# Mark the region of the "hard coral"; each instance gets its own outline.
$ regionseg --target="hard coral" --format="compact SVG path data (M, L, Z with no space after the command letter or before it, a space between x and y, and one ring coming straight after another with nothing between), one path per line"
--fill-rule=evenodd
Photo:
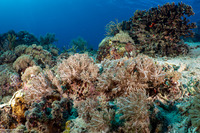
M2 109L1 107L0 112L0 129L10 129L15 128L15 125L17 125L17 121L13 118L12 113L12 109L9 107L5 107Z
M25 118L24 114L27 109L27 108L24 98L24 94L22 90L20 91L19 91L16 93L14 98L11 103L12 113L13 115L17 117L17 121L20 122L22 122Z
M57 132L61 132L65 129L64 128L65 123L71 114L71 105L69 100L64 98L58 101L57 100L53 101L52 100L50 97L45 97L41 102L37 103L33 103L31 107L25 112L26 122L26 126L28 130L29 131L33 130L33 129L39 132L46 132L50 133Z
M120 30L128 32L130 37L134 40L136 46L138 51L141 53L147 54L151 56L157 56L155 55L166 56L170 56L183 55L188 53L189 51L189 46L181 42L181 37L188 37L193 36L193 33L191 29L195 28L197 26L193 23L188 24L189 20L185 16L186 14L189 18L189 16L194 15L194 13L191 7L185 4L181 3L177 5L174 4L174 3L170 4L168 3L162 6L158 6L157 8L152 8L147 11L141 11L137 10L134 14L134 16L128 21L124 21L120 24L118 24L118 29L111 29L119 32Z
M97 57L97 61L99 61L99 62L105 59L117 59L125 57L135 57L137 55L136 46L135 48L133 39L129 36L127 32L120 31L120 32L113 37L107 37L101 41L100 45L99 43L99 48Z

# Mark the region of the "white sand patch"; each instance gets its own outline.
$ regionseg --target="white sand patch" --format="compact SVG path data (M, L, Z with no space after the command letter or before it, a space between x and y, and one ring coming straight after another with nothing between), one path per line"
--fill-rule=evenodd
M181 72L182 76L180 80L178 80L184 84L187 84L191 79L195 79L200 80L200 48L197 49L192 49L188 55L184 57L178 56L180 57L172 58L167 57L159 58L155 58L154 60L158 62L160 64L168 64L173 67L174 66L179 67L178 71ZM196 47L194 46L200 45L200 42L196 43L187 43L186 41L186 44L190 45Z

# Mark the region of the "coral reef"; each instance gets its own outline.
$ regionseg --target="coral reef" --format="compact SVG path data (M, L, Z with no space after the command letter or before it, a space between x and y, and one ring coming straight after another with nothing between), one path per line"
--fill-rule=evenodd
M122 120L121 122L118 118L117 120L117 115L115 110L112 105L113 104L109 104L109 102L103 103L103 101L99 99L92 99L88 98L84 101L82 101L77 104L78 111L79 117L75 119L80 119L84 121L84 125L83 129L89 132L111 132L116 131L119 129L119 125L122 124ZM71 128L75 131L74 127ZM75 130L79 130L81 129L77 129ZM79 126L78 128L80 128Z
M65 54L74 55L72 54L78 53L89 54L87 55L94 57L92 56L96 56L96 50L93 49L91 45L89 45L89 43L83 38L79 36L79 37L76 38L71 40L71 43L70 41L69 45L63 47L63 49L62 53Z
M24 98L24 94L22 90L18 91L16 92L18 93L16 93L14 98L11 103L12 113L15 117L16 115L16 119L19 123L25 119L25 118L24 114L27 109L27 108Z
M12 111L11 108L6 107L2 109L0 109L0 129L10 129L15 128L15 125L17 125L17 122L12 115Z
M37 38L33 35L29 33L26 31L21 31L17 33L13 30L9 31L6 33L0 35L0 50L3 51L9 50L13 50L16 46L24 44L27 45L38 44L39 42Z
M73 52L75 52L73 53L80 52L81 53L87 50L88 46L88 45L87 41L82 38L83 37L78 37L75 39L71 40L70 45L72 48L68 50Z
M191 29L195 27L194 23L189 23L187 16L194 15L191 7L182 3L177 4L167 4L153 8L147 11L136 11L133 17L128 21L117 23L111 22L107 27L108 36L99 44L99 50L97 54L85 44L88 43L82 38L77 38L71 42L72 48L64 51L60 53L58 48L52 44L56 39L54 34L48 34L38 40L35 36L27 32L23 31L16 33L12 31L0 35L0 129L17 129L16 132L21 131L27 133L37 132L40 133L80 133L85 133L89 132L98 133L133 133L137 132L142 133L179 132L188 133L200 131L199 99L200 95L200 88L199 84L200 78L200 64L199 45L195 42L194 47L190 47L182 42L182 37L193 36ZM185 56L173 57L178 55L183 55Z
M19 39L16 40L16 44L23 45L21 44L30 45L35 44L39 44L39 42L37 38L32 34L26 31L21 31L17 33L16 32L16 37Z

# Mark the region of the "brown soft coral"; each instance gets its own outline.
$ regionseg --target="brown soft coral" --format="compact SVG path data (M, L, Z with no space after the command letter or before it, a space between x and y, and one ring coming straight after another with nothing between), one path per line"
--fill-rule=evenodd
M29 103L42 99L41 98L52 94L53 90L51 83L47 77L47 76L42 70L39 66L35 66L27 68L23 75L22 74L22 78L24 85L23 83L23 87L25 94L25 100L28 104Z
M3 100L7 101L8 99L7 100L8 96L6 99L6 96L11 95L20 87L20 77L13 69L11 65L3 64L5 65L0 65L0 100L2 103L1 98L5 98Z
M122 114L123 115L119 118L125 120L125 123L123 128L124 132L128 133L128 132L132 133L136 132L143 133L150 133L149 127L150 125L149 114L148 110L149 110L148 102L146 92L144 89L137 89L129 94L127 97L120 97L117 99L117 103L119 108L117 112Z
M200 96L200 85L197 83L195 86L194 84L195 94L191 101L191 105L192 105L190 109L189 110L189 115L191 119L192 126L195 128L194 132L197 132L195 131L199 132L200 130L200 113L199 115L200 107L199 109L200 105L200 100L199 102Z
M117 127L114 129L112 129L113 124L115 120L115 110L110 107L107 101L106 105L108 106L101 106L104 105L99 99L92 99L88 98L85 100L80 102L76 105L78 108L79 118L81 118L85 121L88 132L112 132L113 130L117 130L118 127Z
M0 56L0 64L9 63L13 63L15 61L16 57L16 54L12 51L8 50L1 55Z
M148 57L143 55L140 55L133 59L130 59L124 58L116 60L107 60L103 62L102 63L102 72L98 79L97 87L100 92L102 92L108 96L110 96L107 98L114 98L119 96L130 91L131 88L143 88L148 89L148 93L152 93L154 89L157 89L164 83L165 73L162 69L161 66L155 64L155 63L152 59Z
M30 55L21 55L21 56L17 58L15 62L13 64L13 68L18 72L24 72L26 69L27 68L31 66L36 65L36 63L32 58Z
M33 59L37 61L37 63L43 67L46 65L52 66L56 64L55 63L53 59L53 57L50 52L49 53L46 49L45 51L42 46L38 46L35 44L32 45L28 47L27 49L26 47L25 54L30 55Z
M70 88L67 90L71 97L71 98L75 99L84 98L92 94L95 90L94 82L96 81L98 74L99 69L97 65L95 65L93 61L88 55L84 54L77 54L70 56L67 60L65 59L61 62L63 63L58 64L58 68L57 71L58 75L63 83L64 86L68 86Z
M70 56L67 60L63 60L61 64L58 65L58 72L62 81L69 83L70 83L74 80L81 80L85 82L88 82L95 81L97 77L98 73L98 66L94 64L94 62L88 55L84 54L76 54L72 56Z
M25 51L28 46L26 45L17 45L19 46L15 47L14 51L17 56L20 56L25 53Z

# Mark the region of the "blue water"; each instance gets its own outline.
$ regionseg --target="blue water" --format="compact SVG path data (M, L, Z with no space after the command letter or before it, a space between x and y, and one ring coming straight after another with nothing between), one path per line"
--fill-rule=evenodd
M69 44L70 40L75 38L81 36L88 41L90 45L97 49L99 43L105 36L105 28L106 24L117 19L120 23L123 20L128 20L133 14L136 9L143 10L148 9L152 7L157 7L158 4L162 5L168 2L173 2L177 3L181 1L175 0L125 0L0 0L0 33L4 33L12 29L17 32L23 30L25 30L33 34L38 37L43 34L43 36L48 32L55 33L58 40L55 44L59 47L65 46ZM200 7L200 0L183 0L183 2L187 4L192 5L193 9L196 14L192 17L190 17L191 21L198 21L198 18L200 18L200 10L197 9Z

